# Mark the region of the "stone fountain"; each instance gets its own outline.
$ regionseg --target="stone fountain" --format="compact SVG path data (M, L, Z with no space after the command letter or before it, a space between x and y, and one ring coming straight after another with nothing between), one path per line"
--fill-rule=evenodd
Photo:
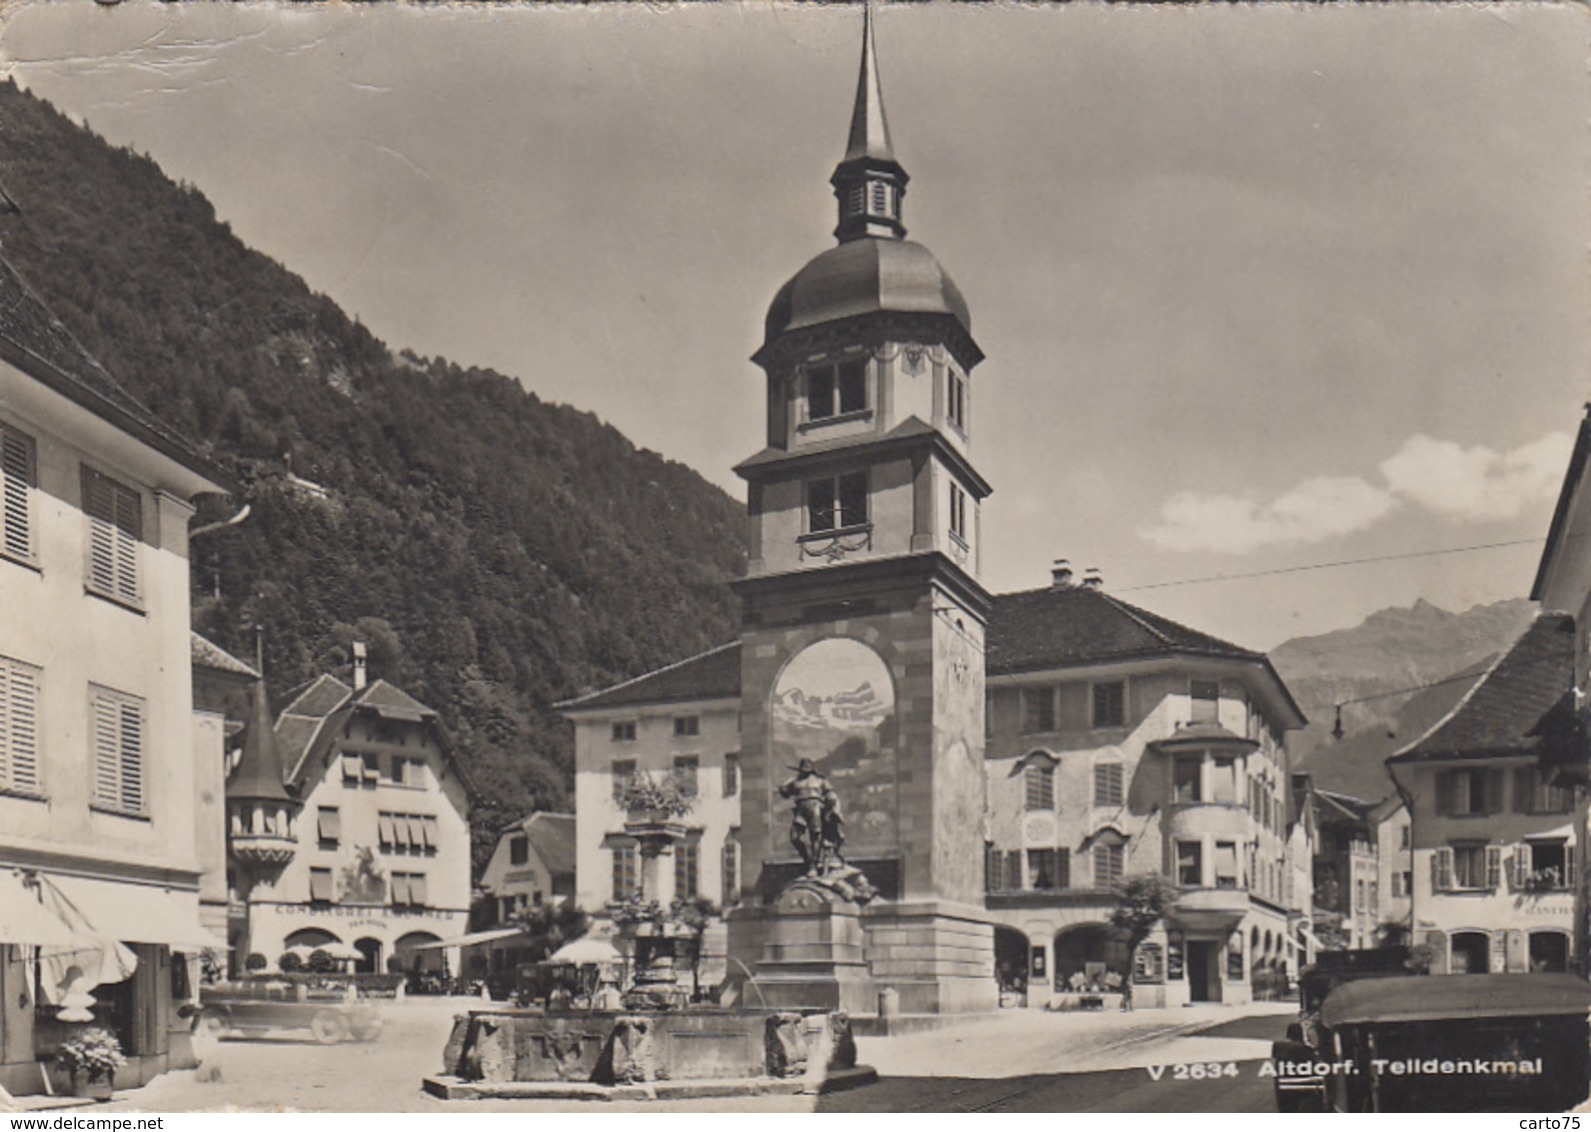
M634 973L619 1010L563 1010L511 1007L474 1010L456 1017L443 1057L443 1073L424 1079L426 1091L447 1099L509 1098L620 1099L818 1092L871 1082L877 1073L858 1064L848 1013L830 1006L767 1005L727 1007L691 1004L675 967L682 941L692 935L671 895L671 872L660 865L688 834L683 822L695 799L670 779L656 781L639 774L623 790L620 800L628 815L624 832L635 840L640 858L637 893L608 908L626 952L633 957ZM794 826L813 848L806 875L791 885L792 892L843 887L853 900L866 879L836 864L837 843L825 858L820 811L798 804Z

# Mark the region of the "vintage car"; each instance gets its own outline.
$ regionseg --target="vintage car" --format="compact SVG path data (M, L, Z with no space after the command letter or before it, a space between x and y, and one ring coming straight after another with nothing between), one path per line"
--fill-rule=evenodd
M383 1021L375 1007L366 1000L350 997L347 988L310 986L305 983L262 979L217 984L201 988L199 1008L194 1023L194 1033L218 1038L231 1031L258 1032L307 1029L317 1042L328 1044L354 1039L364 1042L373 1041L382 1033Z
M1352 1112L1565 1111L1583 1103L1591 1091L1591 985L1571 975L1546 973L1401 977L1351 982L1331 991L1322 1005L1318 1024L1327 1110Z
M1379 948L1320 952L1316 962L1302 971L1298 979L1299 1019L1288 1027L1285 1040L1273 1043L1271 1061L1277 1110L1281 1112L1321 1111L1325 1102L1325 1079L1318 1069L1322 1060L1319 1042L1318 1022L1321 1006L1329 994L1342 984L1362 979L1408 975L1410 953L1406 947Z

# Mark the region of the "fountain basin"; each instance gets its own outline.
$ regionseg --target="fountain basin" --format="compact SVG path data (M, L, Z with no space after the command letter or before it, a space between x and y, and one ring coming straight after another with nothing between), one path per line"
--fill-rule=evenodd
M841 1012L706 1007L681 1010L552 1013L520 1008L483 1009L455 1016L441 1074L424 1080L426 1091L445 1098L542 1097L601 1099L820 1092L877 1079L873 1070L858 1066L848 1016Z

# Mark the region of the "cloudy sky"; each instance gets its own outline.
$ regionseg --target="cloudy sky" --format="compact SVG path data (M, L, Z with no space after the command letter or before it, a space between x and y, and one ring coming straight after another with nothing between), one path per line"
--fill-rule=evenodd
M976 460L996 489L984 512L986 582L997 591L1042 585L1053 556L1104 569L1108 588L1158 611L1254 647L1353 623L1374 609L1423 597L1452 609L1527 593L1540 542L1246 580L1145 588L1167 582L1543 537L1583 402L1591 395L1588 15L1573 6L954 6L883 5L877 19L882 78L896 152L912 176L905 219L961 285L988 361L975 373ZM534 9L21 4L6 9L0 53L20 83L203 190L242 239L284 262L395 346L504 371L545 397L583 407L743 497L730 467L760 445L761 375L751 364L766 304L783 280L831 242L830 171L843 150L860 36L861 9L842 5L547 6Z

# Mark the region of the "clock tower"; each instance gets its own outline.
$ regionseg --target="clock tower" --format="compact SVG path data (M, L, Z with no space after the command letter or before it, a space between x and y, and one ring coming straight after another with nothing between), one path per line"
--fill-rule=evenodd
M906 239L903 206L909 177L894 152L885 117L869 7L847 147L831 178L837 206L836 245L813 258L780 289L767 311L763 344L752 359L766 372L766 447L736 467L748 484L749 565L742 582L742 735L741 906L730 917L730 953L763 976L785 963L786 989L801 986L802 957L780 942L781 895L802 870L790 839L791 807L778 788L808 758L839 797L845 862L863 870L879 895L838 927L818 929L851 989L828 1002L782 1000L785 1005L836 1005L870 1014L872 991L895 990L904 1014L961 1013L995 1007L992 930L983 911L984 803L984 633L991 599L979 580L981 503L992 490L972 462L977 389L972 373L982 359L964 297L927 247Z

